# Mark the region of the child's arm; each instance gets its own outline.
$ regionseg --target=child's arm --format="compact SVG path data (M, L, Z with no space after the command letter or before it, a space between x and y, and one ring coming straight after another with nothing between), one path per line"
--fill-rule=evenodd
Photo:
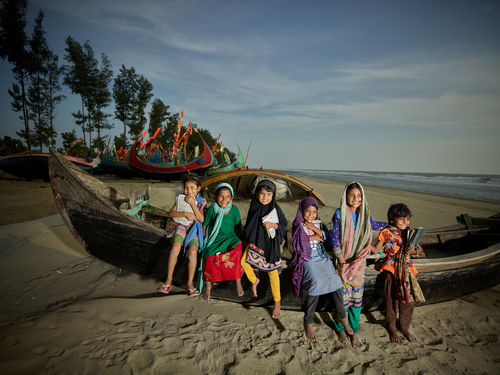
M189 220L192 221L196 220L196 216L192 213L186 212L180 212L176 210L176 206L174 203L174 205L169 212L168 215L173 218L185 217Z
M206 213L206 209L203 209L203 212L200 212L197 207L197 203L195 198L191 196L186 196L185 200L186 200L187 203L191 205L196 220L197 220L203 223L204 221L204 214Z
M278 229L278 225L277 223L265 222L263 224L264 229L268 230L272 228L274 228L276 230Z
M417 253L417 252L414 245L410 248L407 248L405 249L405 253L408 255L413 255Z
M241 223L235 226L235 233L239 240L240 239L241 241Z
M370 244L371 252L374 254L378 253L384 244L384 242L380 240L378 240L375 246L371 245Z

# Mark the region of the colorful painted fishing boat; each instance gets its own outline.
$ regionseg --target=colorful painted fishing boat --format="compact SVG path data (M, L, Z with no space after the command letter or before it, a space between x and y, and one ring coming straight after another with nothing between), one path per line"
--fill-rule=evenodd
M21 153L7 156L0 158L0 170L19 178L24 178L28 180L39 179L46 181L50 180L48 168L49 153ZM89 158L82 158L65 155L63 155L66 159L70 161L81 169L89 171L96 167L99 163L99 156L93 159Z
M141 159L138 155L139 142L137 142L131 149L128 156L129 165L142 176L149 179L154 179L170 181L179 180L186 173L195 173L201 175L212 165L213 155L210 149L203 139L203 153L196 158L186 163L179 165L172 165L169 163L152 163Z
M202 187L207 198L213 198L215 187L222 182L228 183L233 187L236 198L251 198L255 187L258 181L262 179L269 179L276 183L277 189L277 200L282 201L298 201L307 196L314 196L321 205L326 206L326 204L322 197L310 187L294 177L278 172L259 169L241 169L217 174L209 177L202 181Z
M245 164L245 158L239 146L238 147L238 157L232 163L228 163L224 162L218 165L212 167L207 170L206 173L209 177L210 176L217 174L234 170L238 170L243 168Z

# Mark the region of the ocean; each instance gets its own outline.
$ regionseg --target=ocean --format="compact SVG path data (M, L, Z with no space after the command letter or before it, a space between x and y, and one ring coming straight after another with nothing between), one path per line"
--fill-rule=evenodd
M367 185L434 194L478 200L490 202L500 202L500 175L458 174L436 173L411 173L352 171L328 170L300 169L281 169L279 170L292 175L349 183L354 180L358 181L363 185Z

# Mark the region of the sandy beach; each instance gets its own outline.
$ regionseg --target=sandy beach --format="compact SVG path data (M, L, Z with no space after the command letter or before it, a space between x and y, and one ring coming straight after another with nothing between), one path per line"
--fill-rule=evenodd
M326 374L437 374L495 374L500 372L500 286L447 302L415 308L411 330L416 340L413 344L405 341L400 345L391 343L384 326L384 314L379 311L362 315L359 335L362 345L357 349L341 345L331 327L331 314L316 313L314 326L319 342L311 343L305 337L302 324L303 312L283 311L279 319L271 319L271 308L252 307L212 299L208 304L197 298L187 298L183 288L177 287L167 296L156 292L159 281L127 272L88 255L67 229L56 208L49 183L19 181L3 175L0 179L0 192L6 197L0 219L0 317L0 374ZM365 193L375 220L385 221L388 205L405 201L413 212L411 225L435 228L453 224L457 215L467 213L472 216L488 216L500 212L500 204L365 186ZM152 205L169 209L179 188L178 183L109 179L107 183L124 192L152 185ZM329 206L319 208L320 218L328 223L339 202L345 184L300 177L299 179L315 189ZM280 204L291 226L299 202ZM245 222L249 201L236 201Z

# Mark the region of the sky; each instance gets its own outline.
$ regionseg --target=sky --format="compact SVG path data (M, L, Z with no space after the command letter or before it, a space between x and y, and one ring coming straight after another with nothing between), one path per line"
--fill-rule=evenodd
M184 109L184 124L190 120L220 137L225 146L235 152L240 145L250 167L270 169L314 169L371 171L500 174L500 2L488 0L378 1L359 0L303 1L285 0L249 1L203 0L142 0L32 0L28 2L27 35L31 36L34 20L40 8L45 12L44 26L48 43L63 64L65 37L70 36L82 44L88 39L98 59L103 52L108 56L116 76L121 66L133 67L153 84L153 93L176 113ZM14 81L10 64L0 60L0 135L18 138L15 132L23 128L23 124L11 107L7 91ZM55 125L57 133L78 130L70 113L80 110L80 98L64 87L63 92L68 98L59 105ZM108 132L112 137L123 132L123 123L113 118L114 129ZM106 112L114 113L113 104Z

